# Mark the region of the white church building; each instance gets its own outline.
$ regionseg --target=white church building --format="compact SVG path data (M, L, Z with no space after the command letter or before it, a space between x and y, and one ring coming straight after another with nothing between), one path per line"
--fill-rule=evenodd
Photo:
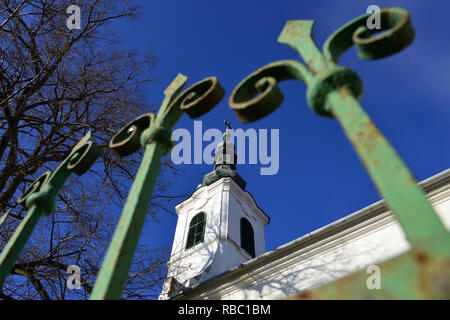
M246 184L236 171L236 154L227 129L223 140L216 149L214 170L205 176L203 182L190 197L174 207L178 218L168 270L168 275L158 299L237 299L281 299L321 285L397 256L409 250L410 246L402 229L383 201L379 201L326 226L290 242L272 251L266 252L264 230L271 218L260 209L251 194L245 190ZM450 230L450 168L419 183L445 226Z

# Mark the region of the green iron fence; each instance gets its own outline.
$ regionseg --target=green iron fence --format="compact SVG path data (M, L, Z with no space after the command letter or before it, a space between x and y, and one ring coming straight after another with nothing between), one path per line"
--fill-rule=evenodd
M402 50L412 42L414 33L408 12L400 8L388 8L380 11L381 30L367 29L366 22L370 14L360 16L346 24L331 35L325 43L321 52L312 39L313 21L288 21L281 34L278 41L294 48L302 57L306 65L294 60L284 60L271 63L251 74L236 87L230 96L229 104L242 122L247 123L260 119L268 115L281 105L283 98L276 82L292 79L300 80L307 85L307 101L311 109L319 115L337 119L367 170L379 192L403 229L411 245L411 250L380 265L383 271L383 290L369 290L366 286L367 273L363 270L319 288L300 293L292 298L307 299L330 298L347 299L363 299L382 298L399 299L450 298L450 235L431 206L407 167L359 104L362 93L362 82L354 71L337 64L342 53L355 44L359 57L366 60L383 58ZM155 181L159 171L161 157L170 152L172 146L171 131L183 112L193 119L205 114L222 100L224 91L215 77L206 78L181 92L188 78L179 74L165 91L165 98L156 116L151 113L142 115L125 126L111 139L110 147L121 156L132 154L142 147L145 152L92 292L89 299L119 299L129 271L142 228ZM40 217L53 211L55 197L72 171L81 175L94 163L100 152L87 134L53 173L47 172L35 181L19 200L29 211L0 255L0 285L4 281L27 241ZM7 216L7 212L0 220L0 226ZM380 30L380 35L371 35Z

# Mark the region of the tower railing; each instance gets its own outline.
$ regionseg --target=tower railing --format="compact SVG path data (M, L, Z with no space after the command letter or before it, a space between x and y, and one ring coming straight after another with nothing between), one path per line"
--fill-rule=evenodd
M450 235L429 203L426 196L405 164L359 103L362 93L362 82L355 72L338 64L339 57L351 46L356 45L359 57L366 60L380 59L401 51L413 41L414 33L408 12L400 8L388 8L380 11L381 30L367 29L366 22L370 14L361 15L343 26L331 35L324 44L322 52L318 49L312 37L314 22L308 20L288 21L277 41L295 48L307 64L294 60L281 60L266 65L245 78L233 91L228 103L243 123L255 121L269 115L282 103L283 97L277 85L279 81L294 79L307 83L306 95L309 106L318 115L337 119L387 205L397 219L412 246L408 252L380 264L383 274L383 290L369 290L366 286L367 273L363 270L315 289L302 292L292 298L309 299L335 298L340 299L419 299L450 298ZM207 78L181 92L188 78L179 74L165 91L165 97L157 114L147 113L137 118L122 128L111 140L109 146L122 157L132 154L142 147L145 152L94 286L90 299L119 299L129 272L155 182L158 175L162 156L170 152L172 146L171 131L184 111L191 118L200 117L220 102L225 94L216 77ZM31 184L19 200L29 211L14 233L0 255L0 284L3 283L42 215L53 213L54 199L71 173L83 174L95 161L100 153L88 134L73 149L71 153L53 173L48 171ZM0 226L8 216L8 211L0 220ZM377 31L383 31L378 35L370 36Z

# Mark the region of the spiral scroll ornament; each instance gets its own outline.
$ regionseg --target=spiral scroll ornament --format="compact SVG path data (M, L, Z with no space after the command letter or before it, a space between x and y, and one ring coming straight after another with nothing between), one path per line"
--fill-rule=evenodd
M34 205L39 206L45 214L49 214L53 212L55 207L54 198L63 186L69 175L73 172L80 176L87 171L93 164L100 154L99 148L90 140L91 136L89 131L72 150L66 158L53 173L51 171L47 171L34 181L19 198L18 203L24 205L28 210Z
M380 59L395 54L411 44L414 38L414 34L409 13L405 10L400 8L386 8L379 12L381 20L381 30L366 28L366 22L371 14L365 14L358 17L346 24L331 35L324 44L323 53L317 48L312 36L314 21L306 20L288 21L278 39L279 42L289 45L299 52L305 62L306 66L297 61L288 60L273 62L259 69L239 83L232 93L229 99L229 105L235 112L240 120L245 123L260 119L268 115L281 105L283 98L282 94L277 85L279 81L295 79L306 83L308 87L307 94L307 100L310 108L321 116L334 117L329 107L326 103L326 98L329 93L342 89L347 89L359 101L362 95L362 83L357 74L348 68L336 65L340 56L352 46L356 45L359 58L366 60ZM379 35L373 34L379 31Z
M122 157L129 155L137 151L142 147L153 142L158 142L164 145L163 150L164 155L169 153L173 144L171 140L171 130L184 111L191 118L197 118L208 112L221 101L225 93L216 77L209 77L193 85L181 93L179 93L184 85L187 78L180 74L175 79L166 91L166 96L160 109L156 116L152 113L143 114L126 125L115 134L110 142L109 147L118 153Z

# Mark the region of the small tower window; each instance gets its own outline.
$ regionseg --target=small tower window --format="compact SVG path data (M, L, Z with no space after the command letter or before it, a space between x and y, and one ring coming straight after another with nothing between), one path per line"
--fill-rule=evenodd
M240 222L241 238L241 248L245 250L250 256L254 258L255 256L254 236L254 232L250 222L246 219L245 218L241 218Z
M188 249L194 246L199 243L203 242L204 236L206 218L206 214L204 212L200 212L192 218L191 222L190 222L187 241L186 245L186 249Z

